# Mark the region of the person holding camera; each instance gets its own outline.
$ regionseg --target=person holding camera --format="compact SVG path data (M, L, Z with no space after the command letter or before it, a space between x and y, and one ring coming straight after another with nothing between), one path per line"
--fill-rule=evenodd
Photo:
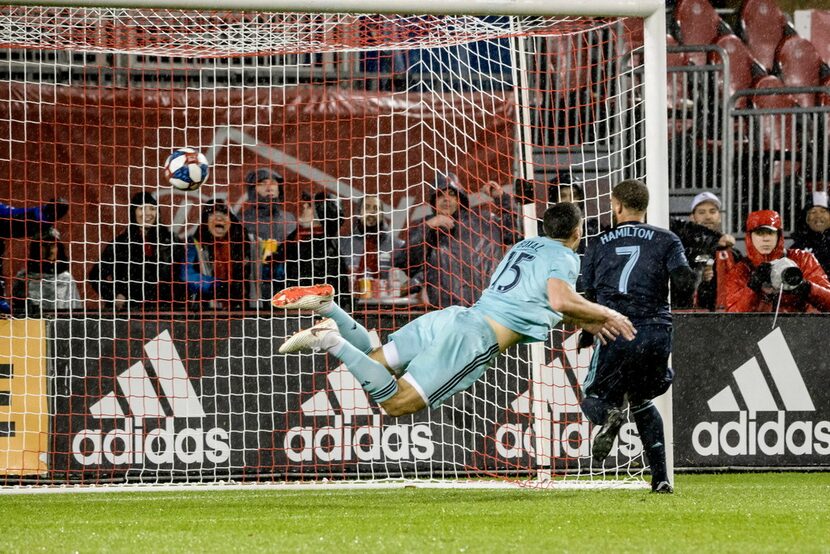
M732 268L726 277L727 312L830 312L830 281L812 253L796 249L785 250L781 219L777 212L770 210L763 210L749 213L746 224L746 243L747 257Z
M726 309L726 296L724 283L726 274L743 257L734 247L736 241L733 236L722 232L722 205L720 199L714 194L708 191L697 194L692 201L688 221L672 219L670 228L681 239L690 265L697 273L697 286L693 305L697 308L702 308L712 311ZM674 307L687 307L681 305L673 298Z

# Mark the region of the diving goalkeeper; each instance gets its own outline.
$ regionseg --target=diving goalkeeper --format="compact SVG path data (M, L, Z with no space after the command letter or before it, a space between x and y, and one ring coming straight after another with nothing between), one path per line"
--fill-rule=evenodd
M276 294L271 302L275 307L285 309L310 309L327 318L291 336L280 348L281 353L322 350L340 359L371 396L390 415L396 417L414 413L426 407L436 408L453 395L470 387L492 363L497 356L515 344L544 341L551 330L565 318L603 339L633 339L636 332L630 321L618 312L583 299L574 289L581 263L575 252L582 237L582 216L578 207L569 203L560 203L548 208L543 217L543 228L546 236L522 240L513 246L499 264L479 300L470 308L453 306L420 316L390 335L390 342L379 348L371 348L368 331L333 301L334 289L329 285L288 288Z

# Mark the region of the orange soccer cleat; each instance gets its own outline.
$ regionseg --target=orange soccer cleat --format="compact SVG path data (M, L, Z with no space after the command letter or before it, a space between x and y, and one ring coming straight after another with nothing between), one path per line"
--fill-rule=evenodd
M282 309L309 310L318 311L332 303L335 292L333 286L326 284L317 285L289 287L275 294L271 301L273 307Z

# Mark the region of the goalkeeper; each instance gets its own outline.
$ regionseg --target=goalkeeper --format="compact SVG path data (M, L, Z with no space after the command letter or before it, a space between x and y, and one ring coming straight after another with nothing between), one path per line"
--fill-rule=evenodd
M488 287L471 308L453 306L420 316L389 336L390 341L381 348L372 349L367 330L331 300L335 290L329 285L288 288L274 296L273 306L285 309L311 309L328 318L290 337L279 349L283 353L321 349L342 360L376 402L391 416L407 415L427 407L436 408L455 394L468 388L481 376L499 354L515 344L546 340L550 330L566 318L604 339L634 339L635 331L630 321L616 311L585 300L575 292L574 285L580 270L580 260L574 251L580 243L582 222L580 209L569 203L560 203L549 208L544 214L543 225L546 236L522 240L512 247L496 268Z
M770 210L762 210L749 213L746 223L746 243L747 257L731 269L726 278L727 312L830 312L830 281L813 254L803 250L785 249L781 218L777 212Z

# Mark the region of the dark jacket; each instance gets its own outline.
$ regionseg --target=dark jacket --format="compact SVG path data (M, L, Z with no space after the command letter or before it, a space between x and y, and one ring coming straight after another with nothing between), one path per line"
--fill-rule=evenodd
M725 282L726 275L736 263L742 259L741 253L732 248L723 247L718 244L723 234L693 222L672 218L670 222L670 230L679 237L684 248L689 265L698 275L699 282L694 306L712 311L725 308L726 299ZM700 276L707 263L713 264L714 276L712 280L708 282L701 281ZM686 308L691 307L688 303L673 297L672 302L674 308Z
M207 203L202 212L202 222L187 244L186 259L181 271L183 279L186 283L190 299L196 309L230 309L235 310L244 309L247 296L246 291L250 277L250 243L244 227L222 202ZM223 280L215 277L216 241L208 226L208 218L211 212L223 210L230 218L229 230L222 240L228 242L230 257L230 276Z
M351 300L349 270L340 254L338 237L327 235L322 226L299 227L281 243L275 256L276 263L280 264L280 270L274 272L281 288L293 286L306 286L323 282L330 284L335 288L338 303L343 306L348 306Z
M796 228L792 236L793 240L792 248L798 249L810 252L814 255L826 273L830 275L830 229L825 230L823 233L818 233L810 229L806 222L806 216L808 211L815 206L811 203L807 203L802 209L797 222Z
M177 278L175 265L183 259L184 247L175 241L170 230L158 223L144 233L134 217L137 206L149 204L155 205L157 201L148 193L138 193L131 198L130 213L130 223L127 229L115 237L114 241L105 247L98 262L89 273L89 283L103 301L112 302L119 293L129 301L133 309L169 309L177 295L181 295L181 282Z
M459 207L454 217L456 224L451 230L430 228L426 222L432 215L414 223L406 232L404 240L405 246L396 252L394 265L408 273L410 287L424 285L430 303L441 308L453 305L470 306L475 302L483 289L488 285L490 276L505 252L506 248L514 240L514 229L511 209L500 210L499 216L487 209L479 211L470 208L467 195L449 179L438 179L435 193L430 198L430 203L434 210L437 192L450 187L454 188L459 202Z
M246 201L241 214L241 221L249 232L260 239L273 239L279 242L283 242L287 236L294 232L297 226L295 215L283 209L282 196L277 201L257 195L256 184L248 185Z

